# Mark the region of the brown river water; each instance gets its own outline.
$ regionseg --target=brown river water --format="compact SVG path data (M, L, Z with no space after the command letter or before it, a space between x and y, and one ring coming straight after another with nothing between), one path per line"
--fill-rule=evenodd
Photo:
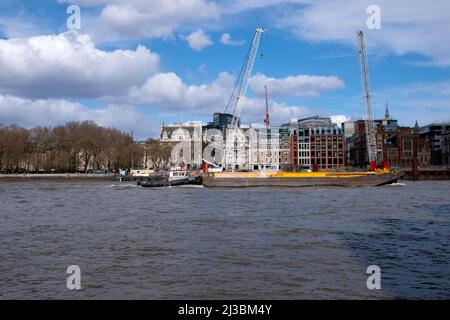
M425 298L450 299L450 182L410 182L375 188L295 188L210 189L196 186L158 189L140 188L131 183L104 181L0 181L0 299L341 299L420 299ZM68 290L66 286L66 268L77 264L81 270L81 290ZM381 268L381 290L368 290L366 269L371 264Z

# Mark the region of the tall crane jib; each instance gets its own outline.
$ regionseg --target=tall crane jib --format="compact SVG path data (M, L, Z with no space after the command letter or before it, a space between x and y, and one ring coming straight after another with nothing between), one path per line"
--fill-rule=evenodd
M242 110L244 105L248 87L257 55L262 33L266 32L266 30L262 28L256 28L252 42L237 80L229 101L225 109L225 112L229 109L234 111L231 123L228 127L226 133L223 164L227 170L234 170L242 165L245 166L247 157L245 147L245 138L238 129L239 127Z
M256 28L255 32L251 46L245 62L244 67L243 75L241 84L234 99L234 109L232 123L232 127L238 127L243 106L244 102L247 92L249 82L252 72L258 50L259 45L261 36L266 30L262 28Z
M365 117L365 128L368 157L370 165L370 169L374 171L377 167L377 158L378 156L376 140L376 135L372 109L372 97L370 83L369 79L368 64L366 52L365 42L364 35L362 31L357 31L358 44L358 48L360 69L362 85L362 96L364 105Z

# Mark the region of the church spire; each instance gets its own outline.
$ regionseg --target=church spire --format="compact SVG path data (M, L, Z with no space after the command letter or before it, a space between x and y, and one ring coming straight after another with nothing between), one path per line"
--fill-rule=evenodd
M390 120L390 117L388 104L388 100L386 100L385 115L385 120Z

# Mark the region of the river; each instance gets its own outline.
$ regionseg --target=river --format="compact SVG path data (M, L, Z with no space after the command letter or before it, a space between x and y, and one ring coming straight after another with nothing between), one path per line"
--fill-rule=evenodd
M416 182L409 181L385 187L345 189L339 188L315 188L293 189L273 188L231 189L211 189L195 186L158 189L140 188L131 183L104 181L0 181L0 299L341 299L450 299L450 181ZM66 268L77 264L81 270L81 290L68 290L66 286ZM371 265L379 265L381 273L381 290L368 290L366 268Z

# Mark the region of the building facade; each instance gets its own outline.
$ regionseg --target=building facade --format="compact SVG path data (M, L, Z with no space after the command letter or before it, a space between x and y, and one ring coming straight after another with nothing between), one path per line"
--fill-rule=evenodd
M430 165L437 166L444 166L449 164L448 153L448 138L450 130L450 123L434 123L423 127L420 130L420 136L421 140L427 140L429 147L429 158Z
M289 128L283 127L257 128L251 127L247 127L227 130L225 137L225 169L231 171L244 171L279 170L289 163L290 148L289 139Z
M290 163L294 170L298 170L307 169L311 170L322 169L335 169L345 167L345 137L343 129L332 122L330 118L317 116L298 120L294 119L289 123L290 131Z
M170 161L172 165L182 165L189 169L200 169L202 165L203 143L203 122L193 121L194 122L179 123L175 123L167 125L162 124L160 132L160 142L172 145L172 151Z
M272 127L270 128L257 128L251 129L250 142L250 146L249 150L250 154L249 158L250 164L250 169L254 171L265 170L279 170L287 164L289 160L289 144L285 137L289 137L289 129L282 127Z
M385 118L374 121L376 133L377 157L379 167L383 163L387 164L391 167L411 167L416 160L418 166L426 166L430 165L430 139L433 139L425 131L419 136L419 129L417 123L415 128L399 126L397 120L391 118L387 106L386 107ZM355 132L352 138L347 139L347 144L350 149L348 153L349 158L348 163L354 166L365 167L368 165L368 157L366 139L365 125L366 121L359 120L354 123ZM417 143L416 150L417 154L415 154L415 140Z
M213 121L208 123L204 128L205 129L216 129L221 131L225 133L227 127L232 123L233 115L225 113L214 113L213 116Z
M450 166L450 132L448 129L442 136L442 146L443 160L443 165L448 166Z

